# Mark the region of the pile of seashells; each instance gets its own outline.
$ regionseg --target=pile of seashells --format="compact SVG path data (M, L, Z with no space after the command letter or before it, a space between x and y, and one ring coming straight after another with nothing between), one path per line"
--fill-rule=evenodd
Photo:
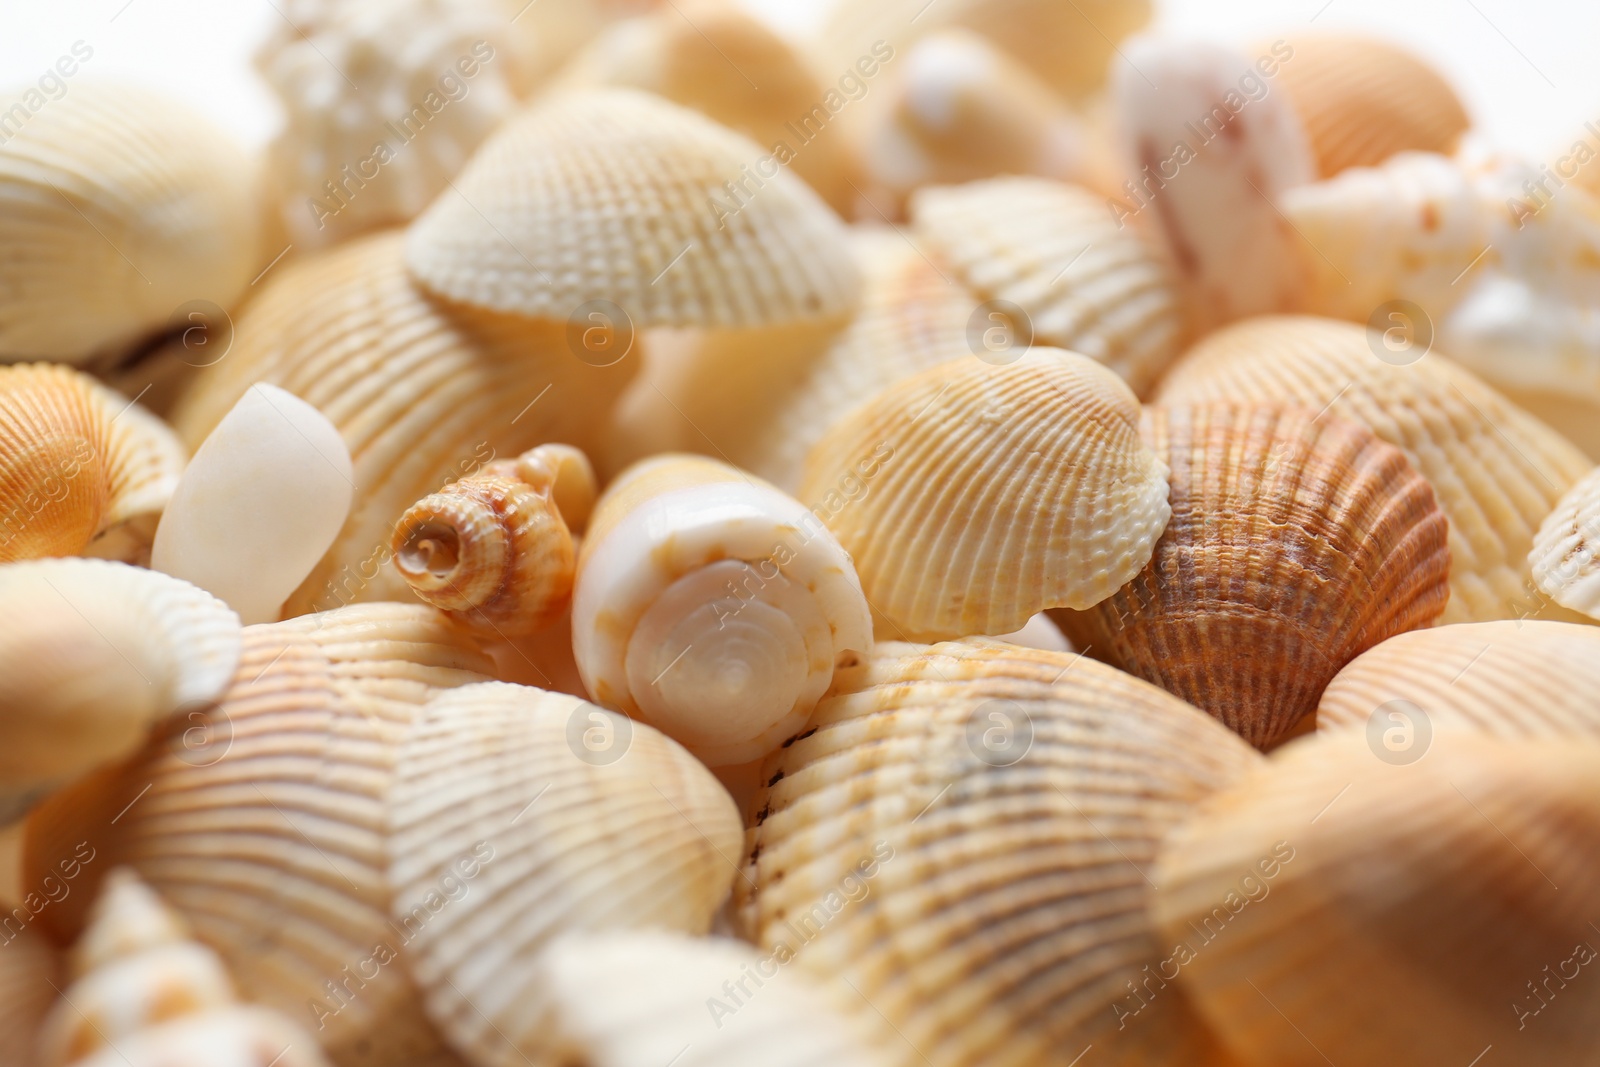
M25 87L0 123L0 812L0 1067L1255 1067L1600 1064L1600 396L1600 144L1579 136L1552 168L1487 149L1452 87L1420 59L1379 40L1307 32L1234 49L1147 32L1149 0L847 0L815 40L791 40L725 0L294 0L258 57L287 122L259 159L182 104L132 85L76 77L53 99Z

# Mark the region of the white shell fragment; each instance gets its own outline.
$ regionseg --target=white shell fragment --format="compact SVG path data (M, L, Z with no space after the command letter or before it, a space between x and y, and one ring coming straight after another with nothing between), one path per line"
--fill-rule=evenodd
M1570 488L1543 522L1535 538L1529 559L1534 584L1558 604L1600 621L1600 467Z

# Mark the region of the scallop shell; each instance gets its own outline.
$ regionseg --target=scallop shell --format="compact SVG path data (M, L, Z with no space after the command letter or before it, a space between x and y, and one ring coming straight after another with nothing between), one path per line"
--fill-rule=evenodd
M48 101L32 87L7 112L6 140L0 146L0 361L33 358L80 362L105 351L122 349L163 327L178 308L196 300L226 307L241 295L258 269L258 213L254 208L255 166L227 134L177 99L127 84L76 80L64 98Z
M540 952L558 932L657 927L704 934L737 872L740 825L732 800L709 772L676 744L650 727L568 696L502 683L465 687L435 698L407 734L387 798L389 882L394 888L391 917L434 1022L473 1067L510 1067L549 1060L547 1030L535 994Z
M137 752L153 725L170 715L206 706L225 690L240 659L240 622L227 606L201 589L161 574L106 560L54 559L0 565L0 616L11 620L0 643L0 821L11 822L43 794L101 765Z
M207 369L174 415L174 423L189 442L200 442L255 381L277 385L319 409L338 427L352 458L357 497L339 538L283 608L288 615L341 606L356 600L413 600L399 573L388 565L393 524L411 503L502 456L511 457L546 441L565 441L589 451L602 436L604 415L637 368L632 360L605 367L586 364L568 344L563 325L468 311L433 301L407 279L398 232L355 241L282 267L264 283L264 290L237 321L235 346L226 359Z
M59 982L60 963L59 954L52 944L38 932L25 928L18 929L15 920L7 916L9 921L0 937L0 1067L38 1067L36 1040L42 1021L54 1003Z
M1173 697L1093 660L970 639L927 647L888 642L840 677L805 732L768 760L758 815L747 836L747 876L735 883L737 919L760 950L786 958L823 984L838 1009L880 1030L895 1063L946 1066L1066 1063L1092 1045L1098 1063L1141 1065L1202 1063L1211 1043L1177 989L1166 983L1147 1012L1116 1011L1147 978L1161 946L1144 912L1157 844L1202 796L1248 771L1260 758L1220 724Z
M808 457L800 498L831 502L824 519L854 560L868 600L897 637L1013 632L1046 607L1088 607L1109 596L1147 564L1170 515L1166 465L1138 438L1138 403L1125 384L1104 367L1076 354L1035 347L1002 366L970 357L932 368L893 386L834 426ZM852 501L839 497L849 478L872 484Z
M1449 597L1448 525L1430 487L1399 451L1360 425L1281 405L1216 405L1145 409L1144 438L1170 468L1172 518L1143 571L1109 599L1084 612L1059 612L1056 617L1075 645L1206 710L1259 748L1267 749L1315 709L1324 686L1349 660L1394 634L1432 624Z
M1208 798L1162 850L1152 912L1182 961L1179 981L1217 1032L1247 1063L1283 1067L1470 1061L1492 1045L1498 1062L1522 1065L1581 1063L1592 1057L1592 1020L1600 1009L1600 984L1573 981L1544 985L1595 934L1588 923L1600 910L1600 816L1600 745L1465 738L1407 767L1383 762L1358 737L1341 736L1296 742L1255 772Z
M181 734L156 740L134 761L52 797L29 817L27 867L30 882L85 840L103 857L85 871L91 878L108 865L131 864L223 958L248 999L279 1009L315 1033L331 1060L351 1067L430 1062L445 1054L403 966L396 963L401 944L389 923L392 900L386 873L384 798L408 724L440 689L487 680L493 667L467 634L436 610L420 605L373 604L245 629L243 655L232 685L217 707L198 714ZM71 931L81 920L81 887L43 913L40 920L57 931Z
M1033 178L999 178L960 186L922 189L913 196L911 209L917 235L984 303L1008 303L1020 309L1023 321L1004 333L1005 344L1016 343L1018 333L1042 344L1078 352L1104 364L1125 380L1136 394L1144 395L1179 351L1184 331L1182 294L1159 252L1136 231L1118 225L1100 198L1074 186Z
M1157 392L1162 403L1286 401L1364 424L1381 439L1399 448L1430 483L1450 524L1451 596L1441 621L1448 623L1538 616L1559 620L1567 616L1533 587L1526 558L1537 529L1562 494L1591 466L1576 448L1464 370L1439 357L1388 349L1381 334L1356 325L1306 317L1268 317L1241 323L1206 338L1179 361Z
M1451 154L1471 123L1463 103L1442 74L1409 51L1372 37L1332 33L1295 36L1288 44L1293 56L1279 67L1277 86L1285 92L1304 126L1320 175L1327 177L1353 167L1375 166L1404 150Z
M448 298L500 311L565 320L596 300L618 304L635 326L750 326L833 317L854 309L859 280L838 218L800 181L755 143L685 108L634 90L612 89L562 95L518 115L486 143L460 177L410 228L406 258L412 272L425 286Z
M833 678L836 663L871 650L871 615L849 556L819 518L796 500L726 464L698 457L667 455L634 466L612 483L600 500L579 558L573 605L574 653L586 687L597 702L659 728L712 766L744 763L764 755L801 728Z
M138 557L147 552L157 519L172 495L187 459L182 445L161 421L78 371L51 364L0 367L0 563L30 558L86 553Z
M1324 689L1317 712L1318 730L1369 727L1376 719L1379 730L1402 723L1389 715L1419 709L1428 724L1411 723L1412 730L1426 729L1429 735L1445 729L1464 729L1506 737L1577 736L1600 738L1600 713L1591 696L1600 689L1600 629L1571 623L1522 620L1448 625L1401 634L1384 641L1347 664Z
M1571 487L1544 521L1535 539L1529 558L1534 584L1559 604L1594 619L1600 620L1600 468L1596 468Z

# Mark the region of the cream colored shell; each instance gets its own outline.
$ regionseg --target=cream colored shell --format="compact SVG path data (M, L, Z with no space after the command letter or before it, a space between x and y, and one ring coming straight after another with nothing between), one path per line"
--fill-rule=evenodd
M1529 559L1535 586L1558 603L1593 619L1600 620L1600 467L1571 487L1544 521L1535 539Z
M14 921L0 954L0 1067L38 1067L36 1043L40 1025L56 999L56 989L62 984L60 951L38 930L25 927L17 932Z

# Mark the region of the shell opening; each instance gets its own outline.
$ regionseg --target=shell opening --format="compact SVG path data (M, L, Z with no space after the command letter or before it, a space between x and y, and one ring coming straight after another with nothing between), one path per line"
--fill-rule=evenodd
M413 577L429 576L442 581L448 580L461 564L461 546L458 532L450 525L435 521L428 521L420 524L411 531L397 557L397 564L404 573Z

